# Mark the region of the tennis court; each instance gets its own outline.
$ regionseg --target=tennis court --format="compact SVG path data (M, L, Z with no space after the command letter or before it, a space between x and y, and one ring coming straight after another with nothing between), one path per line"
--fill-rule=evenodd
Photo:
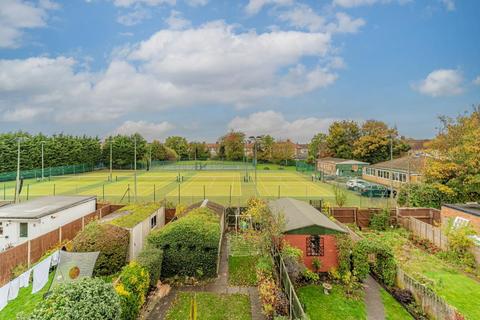
M166 200L175 203L190 204L207 198L223 204L242 205L250 198L255 196L270 199L280 197L292 197L303 200L321 199L331 204L335 203L334 189L332 185L313 180L310 175L288 170L258 170L255 183L255 170L246 170L156 170L150 171L138 170L136 176L132 170L114 170L110 181L110 172L106 170L60 176L54 176L44 180L36 179L28 179L24 181L20 197L22 201L40 196L53 195L96 195L100 201L106 201L126 203L136 200L143 202ZM364 198L353 192L347 191L347 205L364 206L377 206L386 200ZM15 181L3 182L3 195L0 183L0 199L10 200L14 199L15 187Z

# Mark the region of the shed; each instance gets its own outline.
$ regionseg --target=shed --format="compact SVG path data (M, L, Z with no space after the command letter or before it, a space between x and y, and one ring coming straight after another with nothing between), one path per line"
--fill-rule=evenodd
M313 207L305 202L289 198L283 198L269 202L269 207L273 215L283 214L285 218L284 235L283 239L291 245L302 250L304 263L308 268L313 269L312 263L315 257L320 260L322 265L320 271L325 272L338 265L337 252L335 234L339 234L348 233L341 226Z

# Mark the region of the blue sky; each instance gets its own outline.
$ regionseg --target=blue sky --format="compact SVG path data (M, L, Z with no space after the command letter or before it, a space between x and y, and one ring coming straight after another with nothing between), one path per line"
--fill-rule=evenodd
M150 140L177 134L196 140L213 141L228 130L241 130L249 134L265 134L306 142L316 133L326 131L331 122L340 119L365 120L375 118L396 126L402 135L426 139L435 135L439 115L455 116L480 103L480 2L473 0L343 0L315 1L275 0L218 1L208 0L75 0L69 1L41 0L37 1L1 0L0 8L0 131L25 130L30 132L88 134L103 137L109 134L140 132Z

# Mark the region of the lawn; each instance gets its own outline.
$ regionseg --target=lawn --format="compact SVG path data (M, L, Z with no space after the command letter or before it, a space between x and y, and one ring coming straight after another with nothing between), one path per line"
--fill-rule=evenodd
M427 282L429 287L451 305L458 309L458 311L464 315L467 320L480 319L480 309L477 302L480 301L480 282L465 274L454 266L450 265L443 260L416 247L408 240L406 231L401 229L380 233L362 233L366 237L381 237L382 241L392 247L394 250L397 261L408 274L423 283Z
M196 297L197 315L197 320L222 320L226 319L233 320L249 320L252 318L249 298L247 295L237 294L233 294L229 295L225 294L219 294L204 292L193 293L189 292L179 292L167 313L166 320L184 320L190 318L190 312L193 295Z
M297 289L298 296L301 302L305 307L305 312L307 313L311 320L329 320L333 319L350 320L359 320L366 319L366 309L363 297L359 298L358 300L350 298L345 295L343 290L340 286L334 285L330 295L325 295L321 286L317 285L309 285Z
M258 239L258 235L251 232L236 234L230 234L228 238L229 244L229 255L228 259L229 277L229 284L235 286L256 286L257 282L256 272L255 268L259 257Z
M384 306L385 316L386 320L412 320L414 319L397 300L390 295L387 291L381 288L381 298Z
M49 276L49 281L42 290L34 294L31 293L32 289L32 284L25 288L21 288L17 297L17 298L9 302L7 306L0 312L0 319L16 319L17 315L22 312L26 315L30 314L34 309L36 305L43 301L43 296L48 290L53 279L55 272L51 272Z

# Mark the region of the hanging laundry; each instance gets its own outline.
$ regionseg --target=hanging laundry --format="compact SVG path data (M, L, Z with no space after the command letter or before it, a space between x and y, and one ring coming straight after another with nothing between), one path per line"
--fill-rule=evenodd
M14 300L18 295L20 287L20 278L18 277L14 279L9 283L9 289L8 300Z
M58 264L60 255L59 254L59 250L55 251L51 256L52 256L52 261L51 266L56 266Z
M0 287L0 311L8 304L8 300L9 284L7 284L2 287Z
M47 284L49 275L49 271L52 258L52 256L49 256L44 260L39 263L35 266L33 268L33 279L32 294L33 294L39 291Z
M20 275L19 277L20 285L21 288L29 286L30 278L32 270L33 269L30 269Z

